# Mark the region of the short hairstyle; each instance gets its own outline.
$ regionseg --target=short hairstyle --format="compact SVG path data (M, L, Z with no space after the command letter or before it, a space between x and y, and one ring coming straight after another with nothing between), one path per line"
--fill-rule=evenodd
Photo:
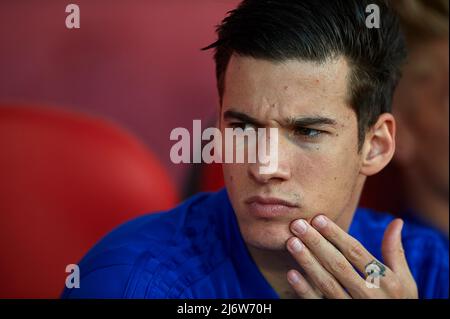
M234 54L277 62L294 59L321 63L342 56L349 62L350 68L349 90L348 95L349 103L355 111L358 119L358 137L360 150L364 141L366 132L377 120L381 113L391 112L393 92L399 80L401 67L406 57L405 41L399 27L398 21L386 1L378 0L243 0L236 9L229 12L227 16L216 29L218 39L203 50L215 48L214 56L218 91L221 104L225 88L225 74L230 58ZM366 7L370 4L376 4L380 10L380 28L370 28L366 27L366 19L370 12L366 14Z

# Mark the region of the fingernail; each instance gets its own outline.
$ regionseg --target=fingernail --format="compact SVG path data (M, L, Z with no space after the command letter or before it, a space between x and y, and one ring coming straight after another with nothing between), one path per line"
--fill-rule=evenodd
M290 245L293 251L298 253L299 252L303 249L303 245L300 241L300 240L296 238L291 241Z
M304 234L305 233L307 229L307 225L305 221L301 219L300 220L296 220L293 224L293 229L296 233L300 234Z
M322 215L315 217L312 223L315 227L319 228L323 228L327 225L327 221L325 217Z
M291 270L288 274L288 279L292 284L296 284L300 281L300 277L299 276L296 272L292 271Z

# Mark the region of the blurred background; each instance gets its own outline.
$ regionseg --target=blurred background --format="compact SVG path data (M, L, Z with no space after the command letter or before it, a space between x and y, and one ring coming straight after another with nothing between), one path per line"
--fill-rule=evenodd
M215 27L229 10L233 9L239 1L227 0L197 0L193 1L173 0L133 0L129 1L111 0L76 0L81 12L81 29L66 29L65 24L66 15L65 8L71 1L51 0L2 0L0 4L0 37L1 41L0 60L0 101L4 104L38 104L84 112L110 120L131 131L147 144L167 168L173 181L180 185L186 180L188 166L178 165L170 163L169 152L172 144L169 140L170 131L175 127L192 127L192 119L209 119L213 117L218 106L212 52L199 50L215 40Z
M218 104L212 52L199 50L215 41L215 27L239 1L231 0L79 0L75 2L80 7L80 29L67 29L65 24L67 0L1 0L0 5L0 298L57 298L62 290L66 276L65 265L77 263L92 245L120 223L146 213L170 208L188 196L202 190L213 192L224 184L219 165L172 164L169 157L170 149L174 142L169 140L171 130L177 127L191 128L193 118L214 126ZM425 83L431 84L422 102L426 107L433 95L435 108L417 107L428 112L406 117L398 131L430 132L432 125L437 129L426 140L404 135L400 146L402 155L382 174L370 180L361 199L362 205L399 214L408 210L414 203L423 212L429 203L408 202L408 197L419 198L425 191L416 188L409 196L404 184L423 184L426 179L420 174L407 181L401 172L424 168L422 174L436 176L429 183L436 186L441 208L447 209L446 228L448 228L448 167L448 125L448 1L398 1L408 31L426 24L434 26L417 39L409 37L410 48L423 60L438 63L421 73L413 72L397 100L398 105L406 105L404 96L411 97L408 92L421 90ZM416 154L427 145L428 158L438 159L439 165ZM429 120L417 124L416 118ZM411 148L411 141L421 141Z
M238 2L231 0L150 0L82 0L74 2L80 7L80 29L66 29L66 6L72 2L57 0L2 0L0 4L0 282L0 297L58 297L64 283L66 265L77 262L96 241L118 224L146 212L170 208L191 192L186 184L192 180L190 164L173 164L168 156L173 142L169 140L171 130L176 127L191 128L193 118L209 123L215 116L218 105L212 53L199 50L215 41L215 27Z

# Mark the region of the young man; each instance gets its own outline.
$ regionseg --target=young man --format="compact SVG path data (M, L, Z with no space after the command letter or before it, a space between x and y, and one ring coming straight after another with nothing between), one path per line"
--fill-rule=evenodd
M64 298L397 298L436 298L448 296L448 252L442 239L435 231L380 214L356 208L366 177L381 171L392 158L395 148L395 119L390 113L392 96L405 55L404 44L395 18L382 1L343 0L339 1L246 0L226 18L218 29L218 41L209 47L214 48L220 101L220 130L235 129L278 128L278 165L275 171L263 175L260 163L223 164L226 189L213 194L199 194L171 211L141 217L116 229L95 246L80 263L81 279L79 289L65 289ZM366 7L375 3L380 10L380 28L368 28Z

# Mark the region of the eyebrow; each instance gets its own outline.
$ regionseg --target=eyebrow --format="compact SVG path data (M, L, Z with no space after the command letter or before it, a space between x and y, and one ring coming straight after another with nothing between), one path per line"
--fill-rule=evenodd
M289 126L287 127L293 128L306 127L316 125L325 125L336 126L337 122L333 119L327 117L319 116L314 116L311 117L288 118L284 120L284 125ZM224 119L229 120L233 119L237 120L257 126L261 127L264 126L261 122L254 118L244 113L231 110L227 110L229 111L224 112Z
M293 127L306 127L316 125L323 125L336 126L337 122L333 119L321 116L318 116L314 117L310 117L292 118L288 118L286 121L288 126Z
M264 126L263 124L256 119L244 113L243 113L236 111L229 110L224 112L224 119L229 120L233 119L237 120L260 127Z

